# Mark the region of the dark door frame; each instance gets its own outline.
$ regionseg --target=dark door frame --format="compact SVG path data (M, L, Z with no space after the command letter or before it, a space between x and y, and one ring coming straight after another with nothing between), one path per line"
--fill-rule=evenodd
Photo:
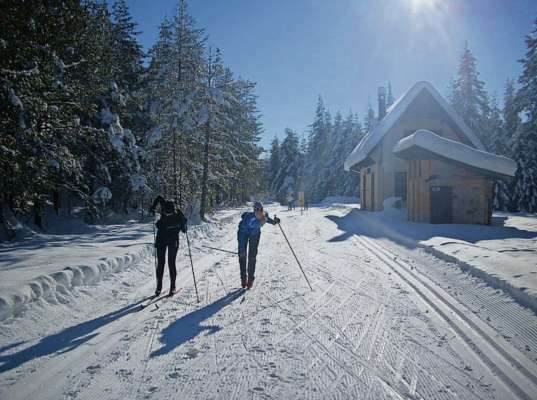
M434 224L453 223L453 205L452 186L430 186L430 222ZM441 207L444 212L438 214L439 208Z

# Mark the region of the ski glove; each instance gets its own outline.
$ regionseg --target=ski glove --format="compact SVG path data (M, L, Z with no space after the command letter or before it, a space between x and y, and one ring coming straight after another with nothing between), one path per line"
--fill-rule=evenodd
M274 222L274 224L279 224L280 222L280 220L276 215L273 220Z

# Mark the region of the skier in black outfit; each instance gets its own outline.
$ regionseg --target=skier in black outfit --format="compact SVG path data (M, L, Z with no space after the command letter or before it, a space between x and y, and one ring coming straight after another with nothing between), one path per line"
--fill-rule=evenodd
M179 232L187 233L187 219L178 207L177 210L172 200L165 200L162 196L158 196L149 210L154 214L157 205L160 205L161 215L159 219L156 223L157 231L155 245L157 252L157 266L156 271L157 285L155 296L159 295L162 289L166 249L168 249L168 263L170 278L170 287L169 296L173 295L175 291L176 269L176 257L179 246Z
M272 220L263 209L263 205L259 202L255 202L253 208L254 212L246 212L242 214L237 233L239 262L240 268L241 284L242 288L246 288L250 289L253 285L255 274L256 259L261 232L261 227L267 222L273 225L280 223L280 219L276 216ZM248 276L247 273L247 264L246 260L247 250L248 246Z

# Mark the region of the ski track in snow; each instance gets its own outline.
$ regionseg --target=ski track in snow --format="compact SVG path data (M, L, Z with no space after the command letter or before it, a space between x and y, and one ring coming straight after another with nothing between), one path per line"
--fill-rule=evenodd
M230 250L236 248L236 226L241 211L230 212L215 222L214 227L192 245L200 303L196 299L185 240L178 255L178 294L141 308L155 288L152 257L110 276L95 285L76 288L70 303L51 306L38 300L20 315L0 323L0 399L11 399L256 399L532 399L537 391L537 317L502 294L449 264L419 251L406 250L384 239L352 235L340 240L341 232L328 216L343 216L350 210L347 205L311 209L305 213L280 211L281 222L315 290L309 289L278 227L265 226L261 237L254 288L248 292L239 288L238 260L230 254L204 249L203 244Z

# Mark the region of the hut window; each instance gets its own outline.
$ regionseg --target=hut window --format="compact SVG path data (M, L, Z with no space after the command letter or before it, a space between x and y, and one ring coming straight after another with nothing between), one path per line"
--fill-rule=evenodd
M400 197L402 199L403 203L405 203L407 199L407 173L405 172L395 172L395 195L396 197Z

